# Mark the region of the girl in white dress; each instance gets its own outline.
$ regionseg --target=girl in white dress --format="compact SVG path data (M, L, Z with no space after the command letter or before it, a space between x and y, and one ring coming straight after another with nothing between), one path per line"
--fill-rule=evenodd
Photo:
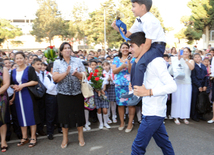
M174 121L178 126L180 123L178 119L178 118L183 119L185 124L189 124L189 121L186 120L190 118L191 99L192 92L191 77L191 70L193 70L195 66L194 65L194 61L190 59L191 54L191 50L188 48L184 48L184 51L182 56L178 55L178 60L180 60L180 65L181 63L182 68L184 68L185 75L184 79L180 80L181 79L175 79L177 86L177 91L172 94L171 116L176 119Z

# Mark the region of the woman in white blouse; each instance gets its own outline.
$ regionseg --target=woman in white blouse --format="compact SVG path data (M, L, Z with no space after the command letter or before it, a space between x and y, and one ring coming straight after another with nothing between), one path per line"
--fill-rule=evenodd
M178 125L180 125L180 120L179 122L178 118L183 119L185 124L189 124L189 122L190 121L186 120L190 118L191 98L192 92L191 76L191 72L194 68L194 64L195 65L193 60L190 60L191 52L192 51L188 48L184 48L183 55L183 56L178 55L178 60L179 60L182 67L183 68L184 68L185 75L184 79L180 80L181 79L175 79L177 86L177 91L172 94L172 98L171 115L174 119L175 118L174 122Z

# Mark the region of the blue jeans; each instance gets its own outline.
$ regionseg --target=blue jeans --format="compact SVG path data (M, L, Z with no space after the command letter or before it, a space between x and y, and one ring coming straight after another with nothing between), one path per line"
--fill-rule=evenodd
M146 151L146 148L149 143L149 142L151 139L153 137L157 145L161 148L164 155L174 155L174 151L170 141L169 141L167 133L165 127L163 123L164 119L164 117L152 116L144 116L143 115L142 120L140 127L139 127L137 135L133 143L132 147L132 151L131 155L144 155Z
M164 52L165 50L165 46L160 44L157 44L153 43L148 51L139 59L138 63L136 63L134 62L131 69L131 83L133 88L135 85L140 86L142 86L144 78L144 74L147 68L147 65L153 60L158 57L163 57Z

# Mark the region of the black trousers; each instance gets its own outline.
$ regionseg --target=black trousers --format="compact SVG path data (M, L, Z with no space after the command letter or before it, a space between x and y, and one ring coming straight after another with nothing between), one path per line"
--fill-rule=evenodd
M39 114L40 119L41 123L39 124L37 124L37 130L38 132L43 130L45 123L45 116L46 118L45 113L46 113L45 104L45 94L42 98L37 100L37 102Z
M13 104L9 106L10 113L12 117L12 121L8 123L7 124L7 132L6 136L9 137L11 137L12 132L11 131L11 125L13 128L13 130L16 135L20 135L21 136L22 134L21 129L19 125L17 114L15 104ZM12 97L13 96L9 97L9 100L13 99L12 98ZM12 122L12 126L11 124Z
M172 94L170 94L169 97L171 99L167 100L167 111L166 116L172 115L171 114L171 102Z
M191 106L191 110L190 117L193 119L198 119L199 117L199 115L196 109L196 106L199 93L199 89L194 85L192 85L192 97Z
M54 132L54 125L57 114L57 96L46 94L45 99L46 116L47 134L48 135L53 134Z

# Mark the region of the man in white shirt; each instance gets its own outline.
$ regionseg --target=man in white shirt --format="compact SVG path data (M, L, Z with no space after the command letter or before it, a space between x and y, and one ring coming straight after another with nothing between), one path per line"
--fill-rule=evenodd
M158 146L161 148L164 155L174 155L174 152L170 141L169 141L167 133L163 122L166 115L166 110L167 94L170 94L176 91L177 87L175 82L168 72L167 69L166 64L163 58L156 58L150 62L147 67L144 77L144 81L143 86L134 86L134 95L143 97L142 101L143 105L142 112L143 116L142 118L142 122L139 128L136 138L133 143L132 148L132 155L141 155L145 154L147 145L152 137L154 138ZM131 45L130 50L135 58L138 58L145 44L145 34L142 32L138 32L133 34L129 37Z

